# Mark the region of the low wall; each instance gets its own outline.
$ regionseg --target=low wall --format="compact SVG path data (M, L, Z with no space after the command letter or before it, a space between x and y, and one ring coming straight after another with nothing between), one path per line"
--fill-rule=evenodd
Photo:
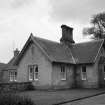
M0 92L4 92L15 91L20 91L29 90L33 90L34 88L34 87L31 82L23 82L21 83L15 82L11 83L0 83Z

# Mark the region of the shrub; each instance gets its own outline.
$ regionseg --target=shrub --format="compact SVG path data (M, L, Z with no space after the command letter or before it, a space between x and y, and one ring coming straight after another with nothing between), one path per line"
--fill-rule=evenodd
M35 90L35 88L32 84L28 84L26 88L26 90Z
M15 94L0 94L0 105L35 105L33 101L29 98L24 96L20 96Z

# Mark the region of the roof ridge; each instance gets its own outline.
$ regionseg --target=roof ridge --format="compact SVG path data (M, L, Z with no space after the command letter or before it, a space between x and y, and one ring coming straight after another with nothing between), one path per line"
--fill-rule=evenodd
M101 44L98 51L94 61L95 62L100 51L103 45L104 41L104 38L103 40L103 44L102 42Z
M73 54L70 48L70 52L73 60L76 65L76 62Z
M66 47L64 47L65 49L68 48L70 52L71 57L72 55L72 59L73 61L75 65L76 63L76 62L71 50L71 48L67 45L62 45Z
M57 43L55 44L60 44L60 43L56 41L50 40L43 38L35 36L32 37L37 38L41 40L43 40L48 42Z

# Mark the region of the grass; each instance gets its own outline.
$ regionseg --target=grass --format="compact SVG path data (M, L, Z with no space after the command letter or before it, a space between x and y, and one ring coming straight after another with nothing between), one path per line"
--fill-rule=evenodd
M0 96L0 105L52 105L60 103L65 102L72 100L73 100L86 97L91 96L102 93L105 93L105 90L103 89L72 89L68 90L64 90L48 91L43 91L39 90L41 91L36 90L32 91L27 91L14 93L10 94L12 93L1 93Z
M20 96L12 93L13 94L9 93L8 94L6 93L2 94L4 93L0 94L0 105L35 105L33 101L29 98L24 96Z
M31 98L36 104L37 105L51 105L63 102L72 100L85 97L90 96L101 93L105 92L105 90L103 89L69 89L71 90L66 90L52 91L36 91L38 90L32 91L28 91L19 93L19 95L23 96L27 96Z

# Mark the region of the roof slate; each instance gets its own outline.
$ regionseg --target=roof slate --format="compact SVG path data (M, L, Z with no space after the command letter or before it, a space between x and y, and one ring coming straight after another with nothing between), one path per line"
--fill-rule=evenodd
M47 54L52 61L55 62L72 63L74 63L74 61L69 47L56 42L43 39L42 38L34 37L35 40L42 48Z
M16 70L18 68L16 67L18 66L14 65L15 61L16 60L18 56L14 56L7 64L4 69L5 70Z
M98 53L101 47L104 42L104 40L102 39L88 42L76 44L71 44L69 47L59 43L51 41L36 37L33 38L37 41L37 42L44 50L53 61L58 62L70 63L74 64L89 63L94 63Z
M31 35L25 45L17 58L16 57L15 64L18 64L19 60L21 59L24 54L26 47L27 49L28 43L28 42L32 41L39 46L46 56L53 62L65 63L76 64L90 63L94 63L99 52L104 42L105 41L101 39L99 40L93 41L82 43L76 44L72 44L69 46L56 42L52 41L37 37L34 37L31 33Z
M96 41L92 41L84 43L76 44L72 45L71 48L72 53L76 63L78 64L83 63L94 63L98 53L100 51L100 47L101 48L104 41L105 40L98 40Z

